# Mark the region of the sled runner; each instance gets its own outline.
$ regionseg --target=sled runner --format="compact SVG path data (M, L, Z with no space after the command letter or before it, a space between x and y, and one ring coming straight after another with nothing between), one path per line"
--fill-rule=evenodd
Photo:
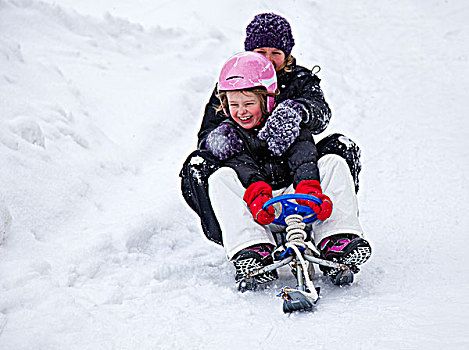
M285 227L279 246L273 254L274 263L262 268L251 270L240 282L238 286L240 291L256 289L256 281L254 277L279 268L289 264L297 280L297 286L293 288L284 286L278 296L284 300L283 310L286 314L295 311L312 311L319 298L319 288L315 287L311 279L310 272L314 271L312 263L340 270L334 282L338 284L352 283L353 279L353 273L350 267L344 264L326 260L320 258L320 253L308 236L305 226L317 220L315 212L309 207L297 204L296 199L306 200L321 204L321 200L311 195L301 194L287 194L272 198L263 205L264 210L273 205L276 211L276 218L273 223Z

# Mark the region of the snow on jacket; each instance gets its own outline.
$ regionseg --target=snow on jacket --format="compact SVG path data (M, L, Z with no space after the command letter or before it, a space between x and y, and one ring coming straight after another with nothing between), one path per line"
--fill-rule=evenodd
M225 160L221 161L221 166L229 167L235 170L243 186L247 188L251 184L258 181L264 181L272 186L273 190L286 187L293 183L295 188L301 180L319 180L319 173L317 165L318 153L311 132L306 128L301 128L300 133L290 148L281 156L274 156L267 146L266 142L259 139L257 135L262 125L252 129L244 129L231 119L225 119L222 123L224 127L230 127L235 131L242 142L242 150L232 157Z
M278 88L280 93L276 98L276 105L284 101L290 99L300 103L304 108L303 122L302 125L309 129L314 134L318 134L325 130L329 123L331 116L331 111L327 103L324 98L324 95L320 87L320 79L307 68L297 65L295 58L290 66L291 70L289 73L284 70L277 72ZM227 118L222 111L216 112L220 102L217 96L217 87L215 87L209 101L206 106L202 123L198 135L198 149L205 149L205 140L209 133L223 122Z

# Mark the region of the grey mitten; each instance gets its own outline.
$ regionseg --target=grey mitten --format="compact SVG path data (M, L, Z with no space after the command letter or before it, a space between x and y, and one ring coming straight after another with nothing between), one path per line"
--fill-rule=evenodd
M277 106L267 120L265 125L258 134L259 138L267 142L269 150L275 155L280 156L284 154L287 149L291 146L300 133L300 125L302 118L303 108L300 103L290 100L285 100Z
M243 147L243 141L239 138L235 129L229 124L222 124L210 132L207 137L205 145L208 150L216 157L221 160L224 160L232 157L242 151Z

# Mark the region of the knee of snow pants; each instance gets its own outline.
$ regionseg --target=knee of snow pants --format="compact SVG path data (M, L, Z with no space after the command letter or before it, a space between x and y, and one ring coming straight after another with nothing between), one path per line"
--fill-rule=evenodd
M180 173L181 181L181 188L182 194L187 203L196 213L200 218L203 231L208 239L218 244L222 244L221 230L219 224L213 211L210 199L208 195L208 177L220 167L217 159L212 156L209 152L201 150L196 150L190 154L184 163Z
M318 142L317 146L319 157L320 158L328 154L335 154L343 158L346 162L348 166L354 182L355 192L357 193L359 189L359 174L361 170L361 164L360 157L361 151L358 145L348 137L338 133L336 133L328 136Z
M275 241L268 226L264 226L256 223L252 215L243 198L246 189L242 185L235 170L228 167L220 167L209 179L209 192L214 211L218 219L222 230L223 242L228 260L232 259L239 251L250 246L265 243L276 245Z
M357 196L354 190L354 184L346 162L343 158L334 154L324 155L318 162L318 166L320 171L320 181L323 192L329 196L333 204L333 209L331 217L324 222L318 221L314 222L312 226L316 245L325 238L337 234L352 234L363 237L363 231L359 219L359 212Z

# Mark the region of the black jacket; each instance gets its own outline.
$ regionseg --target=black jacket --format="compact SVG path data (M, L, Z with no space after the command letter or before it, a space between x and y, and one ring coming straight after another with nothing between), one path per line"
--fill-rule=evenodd
M262 125L252 129L244 129L231 119L226 119L223 123L230 124L237 132L238 136L243 142L243 149L240 153L233 157L221 162L221 166L229 167L235 170L242 184L246 189L251 184L258 181L263 181L271 185L274 190L286 187L293 183L294 187L302 180L319 180L319 173L317 165L318 154L316 148L311 132L305 128L301 129L300 134L292 145L283 156L274 156L268 148L266 142L259 139L257 134Z
M301 103L305 108L305 113L303 117L303 125L314 134L318 134L325 130L329 123L331 116L331 111L325 99L322 91L320 87L320 79L307 68L297 65L295 58L290 66L291 72L287 72L284 70L277 72L278 89L280 93L276 98L276 105L285 100L291 99ZM198 133L198 148L203 150L206 137L210 132L227 119L222 111L218 112L216 111L221 102L217 97L217 87L215 87L209 101L206 106L201 127Z

